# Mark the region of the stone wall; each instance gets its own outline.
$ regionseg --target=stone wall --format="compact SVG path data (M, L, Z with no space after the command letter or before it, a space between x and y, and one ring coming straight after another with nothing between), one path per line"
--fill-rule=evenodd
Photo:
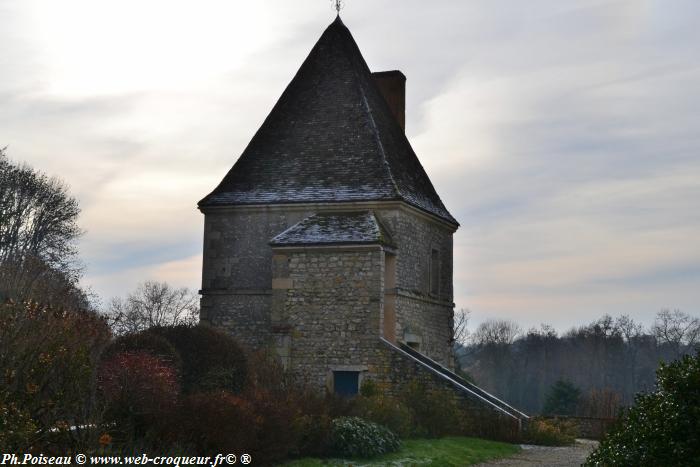
M231 210L206 212L205 219L202 290L206 291L215 290L270 289L272 252L268 242L273 237L312 213L306 211L289 209L284 211L262 208L254 210Z
M398 248L397 265L397 287L418 295L433 298L451 304L453 300L453 266L452 262L453 252L452 230L442 224L429 220L425 217L408 210L382 210L377 212L381 222L388 228ZM429 289L430 279L430 258L432 249L438 249L440 257L440 281L439 293L435 296L431 294Z
M201 311L201 320L226 330L244 344L254 349L270 345L273 338L270 311L272 302L271 273L272 251L268 243L271 238L308 215L307 211L291 210L276 210L260 208L256 210L231 210L206 212L205 219Z
M200 317L202 321L223 329L235 336L239 342L252 349L260 348L269 344L271 337L271 325L270 318L271 294L270 290L260 290L235 293L217 293L205 295L201 298L201 306Z
M421 385L430 391L448 391L450 396L470 404L475 403L445 380L416 361L377 338L374 344L376 359L373 365L369 367L367 378L374 380L385 394L396 397L400 396L409 384L416 383ZM481 404L474 404L477 408Z
M310 249L299 251L275 251L275 276L277 283L284 287L284 302L279 314L274 312L278 330L289 334L288 367L322 391L329 385L333 370L345 370L362 371L367 369L373 360L372 349L378 339L382 298L382 252L379 246L369 248L344 250L340 249ZM278 274L277 268L286 269L287 279Z
M362 271L364 281L373 280L373 300L364 311L347 301L358 281L350 279L341 285L323 282L329 289L319 288L313 273L304 279L325 253L319 252L314 264L311 257L298 257L292 272L303 291L304 301L289 301L283 279L292 273L279 263L273 268L273 251L268 243L271 238L317 211L320 207L286 206L269 207L232 209L206 211L205 219L202 294L201 307L203 320L226 329L242 342L256 348L266 345L275 345L284 353L286 349L295 349L284 323L278 323L275 316L289 307L290 313L297 313L297 324L306 327L309 323L302 323L301 310L310 302L312 294L318 294L317 300L307 316L316 318L321 301L348 317L354 313L359 313L351 321L366 319L368 312L381 321L366 323L366 337L377 338L381 333L382 308L384 296L382 286L384 278L383 256L378 250L370 263L371 271ZM395 336L402 341L407 333L420 337L422 352L451 368L453 364L449 342L453 315L452 264L452 229L410 209L380 206L371 207L396 243L396 289L390 292L395 304ZM439 276L440 286L438 295L430 293L430 256L433 249L439 250L440 262ZM349 262L328 264L328 268L339 268L336 277L351 277L354 266ZM322 350L327 340L320 333L317 354L305 354L312 360L319 354L319 361L328 361ZM349 346L355 345L347 335L343 342ZM338 206L328 206L327 211L338 210ZM312 326L321 326L320 322L312 320ZM308 259L309 269L301 269ZM361 339L361 333L356 332L351 335ZM347 265L351 269L341 272Z
M398 292L400 293L396 298L397 316L397 336L405 336L409 334L420 337L420 345L419 350L426 355L451 369L454 365L451 342L453 306L424 297L417 297L412 294Z
M378 212L380 220L390 232L397 247L396 266L396 335L399 340L404 340L407 334L418 337L420 341L420 351L449 368L453 368L452 347L451 343L453 318L453 231L447 227L410 211L394 210ZM434 249L439 252L439 292L433 295L430 290L430 262L431 254Z
M451 398L469 417L469 435L487 437L492 439L511 440L518 440L523 422L498 410L458 387L392 346L378 339L375 345L374 353L375 357L374 364L369 367L366 378L374 381L385 394L400 398L410 384L417 384L428 393L436 393L442 398Z
M617 418L578 417L580 416L545 416L544 419L555 421L555 422L564 420L573 423L576 427L577 433L577 437L588 439L598 440L602 439L613 426L617 422Z

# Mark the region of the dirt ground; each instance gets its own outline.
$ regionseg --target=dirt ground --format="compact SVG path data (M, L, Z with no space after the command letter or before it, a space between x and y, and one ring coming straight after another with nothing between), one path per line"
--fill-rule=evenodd
M480 464L474 467L533 467L537 466L548 467L577 467L581 465L591 451L599 444L595 441L579 439L575 446L559 447L548 447L542 446L522 445L522 451L511 457Z

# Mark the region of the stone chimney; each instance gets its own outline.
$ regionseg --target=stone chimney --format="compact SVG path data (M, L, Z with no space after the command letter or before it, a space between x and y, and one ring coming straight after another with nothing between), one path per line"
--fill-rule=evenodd
M406 76L400 71L396 70L371 73L375 82L378 86L388 105L392 113L405 132L405 88Z

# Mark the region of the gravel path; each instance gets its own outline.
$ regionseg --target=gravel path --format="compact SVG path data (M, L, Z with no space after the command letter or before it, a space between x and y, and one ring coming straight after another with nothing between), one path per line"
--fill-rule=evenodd
M514 456L486 463L478 464L474 467L533 467L537 466L548 467L577 467L581 465L591 451L599 444L595 441L579 439L575 446L559 447L552 447L525 445L521 445L522 451Z

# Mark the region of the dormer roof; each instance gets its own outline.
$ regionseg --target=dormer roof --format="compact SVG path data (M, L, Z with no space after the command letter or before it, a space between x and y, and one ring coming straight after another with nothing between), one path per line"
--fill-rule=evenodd
M373 244L391 246L395 245L390 235L370 210L365 212L347 212L337 213L327 212L311 215L271 239L270 243L273 247L343 245L369 245Z

